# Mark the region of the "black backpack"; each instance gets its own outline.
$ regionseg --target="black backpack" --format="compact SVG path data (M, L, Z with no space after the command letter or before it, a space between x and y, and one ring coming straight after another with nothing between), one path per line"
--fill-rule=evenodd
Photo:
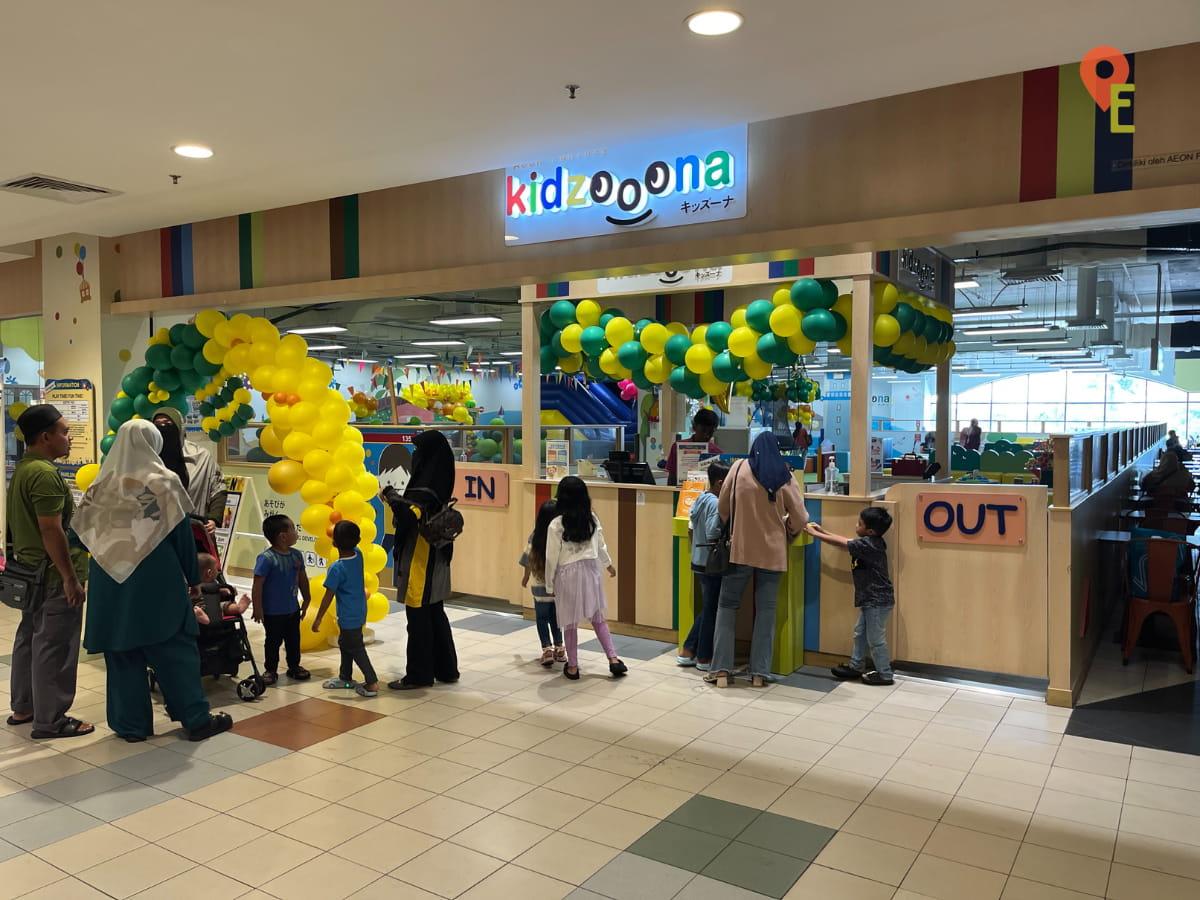
M441 548L450 544L462 533L464 526L463 516L455 507L458 498L452 498L434 512L428 513L423 512L418 527L418 533L434 548ZM439 499L433 491L425 488L414 488L434 498L435 504Z

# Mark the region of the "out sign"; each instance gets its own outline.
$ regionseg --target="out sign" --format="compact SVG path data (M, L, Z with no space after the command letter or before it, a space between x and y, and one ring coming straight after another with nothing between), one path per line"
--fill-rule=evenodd
M1016 547L1025 545L1027 524L1025 498L1018 493L962 492L918 493L916 509L916 528L918 540L924 543L943 543Z

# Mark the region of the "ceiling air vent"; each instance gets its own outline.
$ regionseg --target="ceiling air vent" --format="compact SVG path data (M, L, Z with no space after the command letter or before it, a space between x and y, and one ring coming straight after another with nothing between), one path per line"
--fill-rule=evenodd
M39 174L32 174L6 180L0 183L0 191L13 193L73 204L80 204L107 197L118 195L122 192Z
M999 280L1004 284L1009 285L1042 282L1063 282L1062 268L1046 266L1028 266L1005 270L1000 275Z

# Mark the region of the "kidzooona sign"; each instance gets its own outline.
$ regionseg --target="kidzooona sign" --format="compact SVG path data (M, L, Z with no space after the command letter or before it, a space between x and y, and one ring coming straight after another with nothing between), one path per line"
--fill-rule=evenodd
M657 228L739 218L746 215L746 183L747 131L745 125L614 148L548 156L540 160L507 168L504 191L504 225L507 244L523 244L618 233L635 229Z

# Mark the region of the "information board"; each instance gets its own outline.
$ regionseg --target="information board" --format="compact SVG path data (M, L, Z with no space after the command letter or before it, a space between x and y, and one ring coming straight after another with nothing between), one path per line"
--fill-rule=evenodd
M68 425L72 442L70 454L61 464L63 472L72 476L80 467L97 462L93 413L94 405L94 384L88 379L55 379L46 381L45 402L51 404L59 410Z

